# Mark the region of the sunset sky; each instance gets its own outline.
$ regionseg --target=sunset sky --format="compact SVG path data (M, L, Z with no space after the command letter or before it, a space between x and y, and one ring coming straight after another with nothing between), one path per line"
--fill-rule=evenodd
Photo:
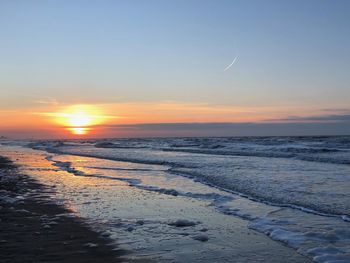
M34 1L5 0L0 2L0 135L16 138L52 138L132 136L189 136L341 134L350 134L350 1L323 1L319 0L273 1L198 1ZM232 66L224 70L236 58ZM255 125L253 133L249 125Z

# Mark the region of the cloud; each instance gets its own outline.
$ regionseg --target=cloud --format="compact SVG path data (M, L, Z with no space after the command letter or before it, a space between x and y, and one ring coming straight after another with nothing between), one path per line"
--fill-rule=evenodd
M328 112L342 114L350 114L350 109L346 108L327 108L325 109L321 109L325 112Z
M329 115L309 116L304 117L298 116L291 116L286 118L276 119L272 119L268 121L279 122L326 122L350 122L350 114L334 114L333 115Z
M242 123L157 123L149 124L107 125L103 127L107 128L113 134L123 137L166 137L170 136L174 137L193 136L276 136L289 136L324 135L350 135L350 126L348 122L330 123L313 122L271 123Z
M54 106L58 106L60 103L54 98L47 97L49 98L38 99L40 100L35 100L34 103L39 104Z
M319 136L342 135L350 135L350 127L349 122L324 123L320 122L279 122L273 123L268 123L164 123L142 124L97 125L93 128L96 132L86 136L86 138L109 138L114 137L131 138L135 137L139 138L148 137L216 137L227 136L231 137L238 136ZM64 137L59 129L46 130L42 129L22 130L24 129L0 129L0 135L15 138L32 138L39 139L50 138L55 139Z

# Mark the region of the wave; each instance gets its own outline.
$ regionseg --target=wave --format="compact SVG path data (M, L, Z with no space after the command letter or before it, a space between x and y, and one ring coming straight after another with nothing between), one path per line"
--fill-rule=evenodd
M292 158L305 161L316 162L320 162L338 164L350 164L350 156L347 158L328 156L306 155L295 154L298 153L332 153L339 152L339 150L327 149L296 149L276 150L258 151L250 150L227 150L195 149L179 149L163 148L162 151L175 152L182 152L202 154L218 155L237 156L263 157L272 158Z
M96 141L92 143L96 148L135 149L145 149L162 150L166 152L181 152L216 155L249 156L259 157L280 158L291 158L313 162L321 162L339 164L350 164L350 136L324 137L313 137L234 137L212 138L178 138L146 139L141 140L129 139L117 140L119 139Z
M138 171L142 172L159 171L164 171L162 170L149 169L143 168L126 168L110 167L104 167L90 166L86 166L86 168L89 168L103 170L107 170L124 171Z
M350 233L347 229L348 216L343 215L343 223L336 222L342 217L338 215L322 213L314 210L293 204L283 204L270 202L264 199L260 199L227 189L227 188L212 184L201 175L194 173L181 173L172 167L166 172L175 173L184 177L189 177L198 180L202 183L223 191L220 193L214 193L188 192L182 189L176 189L142 184L142 180L135 178L128 178L117 176L109 176L98 174L88 174L74 167L74 163L67 161L59 161L51 156L47 158L53 162L55 166L60 167L64 170L78 176L94 177L104 179L118 180L127 182L129 185L145 191L150 191L165 195L185 197L209 201L209 205L224 214L236 216L249 221L248 227L265 234L272 239L282 242L291 247L298 250L298 252L312 258L317 262L328 262L327 259L340 260L349 260L349 255L345 252L348 248L347 240L350 240ZM306 227L304 230L303 226L307 217L304 215L294 218L289 215L287 210L295 210L312 215L307 220ZM261 204L265 204L272 207L265 215L256 214L257 206ZM252 210L243 205L240 197L251 201ZM323 221L323 217L332 219L334 221ZM95 166L94 168L103 170L104 167ZM88 169L91 166L83 166ZM153 172L150 168L147 172ZM326 226L323 228L316 225ZM231 203L237 200L237 203ZM314 223L316 227L312 227Z
M96 143L93 145L97 148L127 148L125 149L130 148L147 148L144 146L128 145L124 145L119 143L105 142L98 142L100 143Z
M350 215L350 208L346 205L348 198L344 193L344 188L348 184L344 175L349 172L347 166L342 167L328 166L324 163L343 164L350 164L345 160L335 157L321 156L316 154L285 158L289 161L239 158L223 158L219 156L236 156L271 157L271 152L237 152L202 149L183 149L177 150L160 148L160 150L147 149L113 148L100 149L91 144L87 147L83 146L74 147L70 146L54 146L46 144L41 149L54 153L59 153L98 158L124 162L168 166L169 172L187 176L191 176L217 187L221 187L227 190L242 194L261 202L267 202L281 206L285 205L306 211L308 208L311 212L327 215L334 215L347 219ZM325 190L311 193L313 185L318 186L321 182L328 185ZM297 163L295 159L317 162L321 165ZM281 158L279 153L272 153L273 157ZM281 178L280 173L290 176ZM167 139L167 142L174 142L174 140ZM168 155L161 153L175 153ZM199 156L198 153L207 155ZM176 142L182 141L176 138ZM160 145L164 146L164 140ZM214 151L216 157L212 157ZM210 138L205 141L214 140Z
M129 183L131 185L136 185L140 183L140 180L136 179L132 179L121 177L108 176L104 175L96 174L88 174L84 172L73 167L73 164L70 162L63 162L55 160L52 156L51 156L46 158L46 159L51 161L52 162L54 166L58 167L62 170L72 174L75 176L91 177L95 178L99 178L113 180L125 181Z
M309 207L305 206L305 204L295 203L291 203L281 202L281 200L270 198L258 196L253 193L250 194L242 192L231 187L228 188L227 182L224 182L221 184L215 181L215 183L205 179L199 173L184 171L179 171L175 169L169 169L169 173L170 172L177 175L184 176L191 178L195 178L202 183L207 185L218 189L224 191L246 198L253 201L266 204L271 206L291 208L316 215L329 217L333 217L342 219L343 221L350 222L350 214L338 213L334 211L325 209L319 206Z

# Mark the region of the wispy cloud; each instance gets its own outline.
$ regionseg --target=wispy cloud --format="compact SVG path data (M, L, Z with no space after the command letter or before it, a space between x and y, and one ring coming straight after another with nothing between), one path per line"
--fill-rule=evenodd
M350 114L350 109L348 108L328 108L324 109L321 109L325 112L329 112L335 114L333 113L344 114Z
M267 121L280 122L350 122L350 114L334 114L330 115L326 115L312 116L307 116L303 117L299 116L290 116L286 118L274 119L272 119Z
M33 101L35 102L33 103L46 105L53 106L57 106L61 104L54 98L48 97L46 98L41 98L37 100Z

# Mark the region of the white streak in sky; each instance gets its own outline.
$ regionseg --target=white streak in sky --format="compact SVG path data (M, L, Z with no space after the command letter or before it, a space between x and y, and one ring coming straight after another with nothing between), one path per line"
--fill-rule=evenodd
M237 60L238 56L237 56L233 59L232 63L225 68L224 71L228 70L235 62Z

